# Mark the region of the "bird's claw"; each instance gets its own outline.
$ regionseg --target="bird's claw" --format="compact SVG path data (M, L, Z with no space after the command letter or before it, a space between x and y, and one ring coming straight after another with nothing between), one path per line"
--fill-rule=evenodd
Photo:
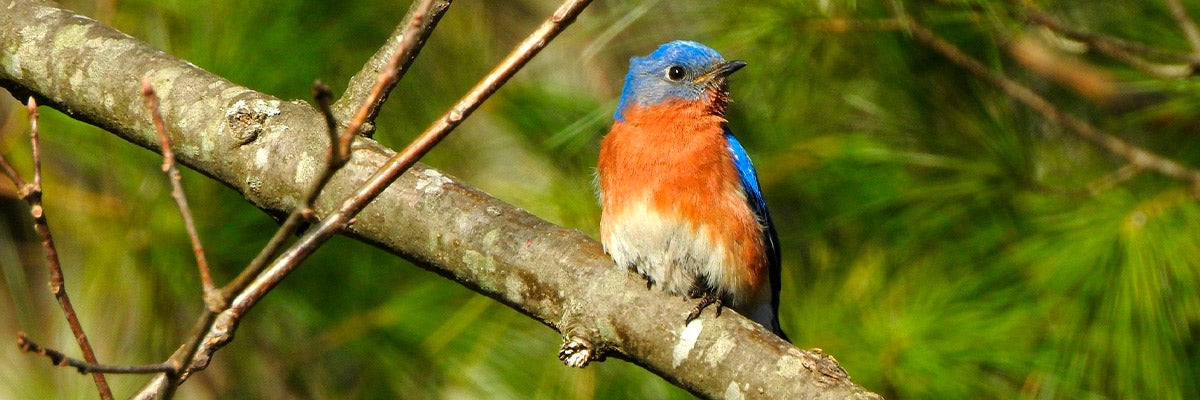
M722 300L717 296L709 292L704 292L703 295L699 296L700 300L685 319L685 325L699 317L702 313L704 309L711 305L716 305L715 315L719 317L723 307Z

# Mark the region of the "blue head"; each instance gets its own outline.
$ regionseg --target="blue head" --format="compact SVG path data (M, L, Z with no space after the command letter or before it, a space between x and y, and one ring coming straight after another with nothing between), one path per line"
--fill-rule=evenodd
M725 77L746 65L743 61L736 60L726 62L718 52L697 42L687 41L674 41L662 45L647 57L635 57L631 60L620 100L614 118L623 121L623 114L626 108L634 104L650 106L669 100L707 100L715 107L714 111L722 113L726 101L727 89Z

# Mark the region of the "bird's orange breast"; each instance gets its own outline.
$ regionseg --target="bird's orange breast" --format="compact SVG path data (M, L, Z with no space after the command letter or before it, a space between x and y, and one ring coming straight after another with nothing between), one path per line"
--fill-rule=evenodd
M717 271L694 271L728 296L735 306L752 304L762 298L766 276L767 262L762 226L749 206L724 136L723 118L707 111L701 103L677 101L649 107L633 105L623 113L624 120L616 122L610 132L602 141L598 169L603 209L600 237L607 248L618 239L628 242L637 238L612 238L619 225L639 221L622 221L634 209L642 210L637 215L646 216L646 209L656 218L664 219L666 224L682 224L687 230L712 242L712 254L690 254L689 257L719 257ZM634 251L651 252L658 250L666 251L670 243L642 243Z

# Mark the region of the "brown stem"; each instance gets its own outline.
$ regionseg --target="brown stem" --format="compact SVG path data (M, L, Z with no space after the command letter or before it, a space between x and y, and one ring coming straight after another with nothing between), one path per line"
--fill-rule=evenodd
M75 368L79 373L88 374L112 373L117 374L139 374L174 373L175 366L165 363L142 365L114 365L98 364L72 358L57 350L43 347L29 339L24 332L18 332L17 341L18 346L22 352L31 352L47 357L55 366L67 366Z
M0 153L0 167L13 183L20 196L24 198L28 189L28 185L7 159Z
M218 311L223 308L223 302L219 297L213 296L215 291L204 249L198 234L181 182L181 177L176 164L170 138L165 129L165 123L159 109L159 99L148 79L143 79L141 93L146 106L152 116L156 133L159 139L163 158L162 170L167 175L172 186L172 196L181 214L187 232L190 237L193 253L197 263L206 305L211 310Z
M347 127L339 138L339 159L348 160L352 141L358 134L363 133L362 128L365 124L370 124L390 92L419 52L420 44L424 43L424 36L415 33L422 31L426 37L435 26L436 22L449 6L450 1L443 1L440 8L434 8L434 0L424 0L416 11L411 15L411 19L403 34L399 45L388 62L388 66L378 73L375 84L367 97L360 105ZM423 23L427 19L434 23ZM370 132L366 132L364 136L370 136Z
M32 158L34 175L32 182L23 193L25 199L30 205L30 210L35 222L35 230L41 238L48 262L51 291L63 310L71 330L87 362L94 364L98 364L94 351L72 305L65 286L65 281L55 243L49 227L42 202L40 148L38 133L38 117L36 101L31 97L28 102L28 112L31 129ZM107 400L113 398L111 391L102 373L92 374L101 398Z

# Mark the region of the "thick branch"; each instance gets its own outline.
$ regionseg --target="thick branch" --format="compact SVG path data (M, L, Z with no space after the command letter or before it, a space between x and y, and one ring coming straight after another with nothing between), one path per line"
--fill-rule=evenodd
M680 322L691 304L645 287L635 276L615 267L596 242L576 231L553 225L418 163L361 212L349 235L379 246L508 305L559 331L569 326L576 332L591 332L592 339L688 390L709 397L782 398L846 398L874 396L848 381L819 374L830 361L817 353L796 349L743 317L727 312L717 319L706 313L686 333ZM323 116L303 101L287 102L235 85L86 18L39 3L18 0L0 16L0 84L13 91L34 93L56 108L146 148L159 148L148 116L135 89L143 76L158 88L162 111L175 145L178 161L230 186L266 212L282 215L300 206L300 196L321 167L328 140ZM394 153L371 140L356 140L353 159L332 180L318 202L318 210L332 210Z

